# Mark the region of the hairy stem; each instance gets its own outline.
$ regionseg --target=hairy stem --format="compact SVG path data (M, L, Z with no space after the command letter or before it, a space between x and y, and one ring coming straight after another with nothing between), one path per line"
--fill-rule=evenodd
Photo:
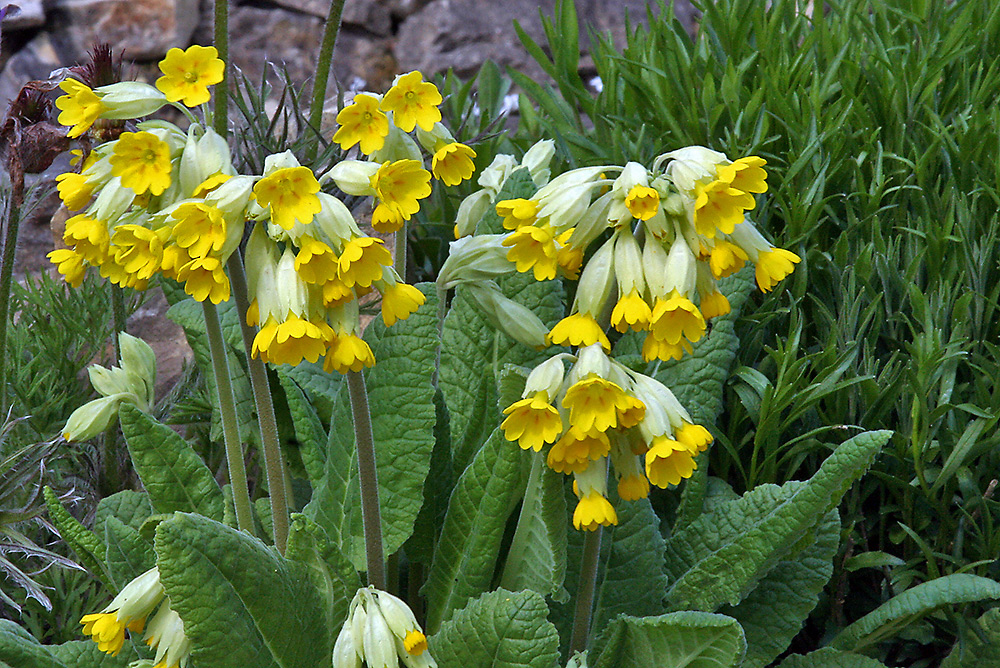
M213 128L221 137L226 137L228 128L228 80L227 71L229 66L228 45L228 0L214 0L214 42L220 59L226 63L226 70L223 74L223 79L215 87L214 95L215 99L213 114Z
M23 198L23 177L18 180L12 169L12 186L8 203L2 257L0 261L0 418L5 418L8 414L10 407L7 402L7 362L6 347L9 322L9 310L13 270L15 260L20 221L20 211Z
M284 554L289 528L289 520L286 483L273 402L265 365L261 358L252 356L252 345L257 329L247 324L245 317L249 307L249 300L245 270L239 252L234 252L227 262L246 355L261 435L261 440L269 492L273 526L274 543L280 553Z
M361 505L369 584L384 591L386 586L376 463L371 418L365 381L362 371L348 373L347 378L355 431L360 485Z
M394 269L403 281L407 280L406 271L407 273L407 229L405 223L402 227L394 233Z
M253 534L253 521L241 440L240 440L234 395L224 341L217 309L211 302L207 301L202 303L218 396L229 476L232 487L238 529Z
M600 550L603 527L598 526L597 530L586 532L581 567L581 573L576 603L570 646L570 655L585 651L587 647L594 599L595 595Z
M341 21L345 0L331 0L330 6L323 33L314 80L309 120L310 124L315 130L319 131L322 120L322 114L326 96L326 90L331 68L332 59Z

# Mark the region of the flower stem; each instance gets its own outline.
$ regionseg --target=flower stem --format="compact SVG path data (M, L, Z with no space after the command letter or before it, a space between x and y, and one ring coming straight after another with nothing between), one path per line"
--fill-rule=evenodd
M240 440L234 395L224 341L217 309L211 302L207 301L202 303L218 396L229 475L232 487L238 527L241 531L253 533L253 520L241 440Z
M404 282L407 280L406 271L407 273L407 229L405 223L402 227L394 233L394 268L397 273Z
M345 0L331 0L329 11L324 28L314 79L309 121L311 126L318 132L321 126L323 109L326 97L326 90L329 77L334 49L339 31Z
M9 321L9 310L13 270L15 260L20 221L20 212L23 199L23 177L18 180L12 170L12 186L8 203L2 257L0 261L0 417L8 415L9 409L7 402L7 363L6 346ZM18 149L12 146L13 152Z
M220 136L226 137L228 126L228 80L227 71L229 66L228 45L228 0L214 0L214 38L215 46L218 52L218 57L227 65L223 73L223 79L215 87L214 95L213 128Z
M365 541L368 576L368 583L384 591L386 586L376 463L371 418L366 387L362 371L347 373L347 379L354 424L358 462L362 516Z
M573 653L585 651L587 647L594 600L603 527L598 526L595 531L587 531L585 537L580 579L576 600L576 604L569 653L572 657Z
M118 437L118 426L117 421L112 421L104 432L102 441L103 451L102 475L99 486L103 495L107 496L117 492L124 488L125 475ZM121 359L120 333L126 331L126 315L123 290L118 286L108 283L107 288L110 293L110 300L112 308L112 337L114 356L116 362Z
M254 327L247 324L245 317L249 307L247 284L243 262L238 251L230 255L227 265L241 327L241 331L261 434L261 440L268 486L272 516L274 543L280 553L284 554L289 528L287 490L273 402L265 365L261 358L252 356L252 344L256 333Z

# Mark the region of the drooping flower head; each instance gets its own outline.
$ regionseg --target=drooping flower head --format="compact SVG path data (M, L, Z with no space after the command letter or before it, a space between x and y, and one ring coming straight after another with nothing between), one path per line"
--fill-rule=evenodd
M62 111L58 117L59 123L66 126L72 126L67 133L68 138L77 138L87 131L106 109L100 98L92 89L76 79L67 78L58 85L66 94L56 99L56 107Z
M164 59L159 62L159 68L163 74L155 83L157 89L163 92L167 99L172 102L181 102L190 108L209 101L210 97L209 87L222 82L225 72L225 64L218 56L218 51L212 46L192 45L185 50L171 48Z
M448 186L454 186L469 178L473 175L475 168L473 161L477 153L470 147L462 143L452 142L442 147L435 152L432 159L432 171L434 176Z

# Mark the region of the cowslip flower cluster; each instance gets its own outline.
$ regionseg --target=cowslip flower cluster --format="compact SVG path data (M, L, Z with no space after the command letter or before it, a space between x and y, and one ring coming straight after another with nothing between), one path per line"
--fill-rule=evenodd
M555 471L574 476L574 488L579 500L573 515L574 526L582 531L617 523L617 513L608 499L607 482L610 470L614 472L619 498L629 501L647 497L651 484L665 488L691 476L696 467L695 457L714 440L706 428L696 424L668 388L655 379L627 368L606 355L599 342L579 349L577 356L567 353L557 354L534 368L528 376L521 399L506 408L501 426L507 439L518 444L523 450L545 451L547 465ZM566 361L573 363L567 374L565 367Z
M448 186L456 185L473 176L476 153L472 148L457 141L442 122L439 107L443 99L435 84L423 80L421 72L414 71L397 77L392 87L382 96L372 93L358 93L351 104L343 108L337 116L338 128L332 139L345 150L357 149L367 160L345 160L338 163L323 177L331 179L347 194L373 197L372 227L379 233L391 233L399 230L420 210L420 201L431 195L431 176ZM431 170L427 171L421 147L430 156Z
M102 612L84 615L81 620L84 633L92 637L100 650L116 657L124 644L126 631L133 633L143 632L143 641L155 650L154 668L182 668L188 664L191 651L191 642L185 634L182 620L172 608L161 583L158 569L154 567L128 583Z
M335 643L333 653L333 668L361 668L363 664L373 667L386 668L397 668L401 663L408 668L436 668L437 664L427 649L427 640L409 607L400 599L386 592L370 587L358 590L350 605L348 616Z
M406 318L426 300L421 292L401 280L382 241L362 233L343 201L322 191L322 181L288 151L266 157L261 175L237 174L226 141L213 130L193 121L186 132L165 121L146 121L81 157L78 170L57 176L59 194L68 209L78 213L68 220L63 238L67 246L48 255L69 284L79 286L90 267L116 285L142 290L157 276L177 281L193 299L218 304L230 298L231 286L226 271L227 260L240 245L248 221L254 225L247 252L247 271L251 303L246 321L259 327L251 352L268 363L293 365L323 357L325 370L345 373L374 365L374 354L362 339L357 299L376 289L381 295L382 317L387 326ZM185 51L173 48L159 65L163 74L154 87L128 81L92 90L76 80L63 81L64 96L56 100L71 136L81 136L97 119L129 118L149 114L166 104L197 105L210 99L209 87L221 79L224 65L212 47L193 46ZM364 163L371 173L366 181L387 208L407 218L419 209L418 200L430 194L429 174L415 161L397 160L382 164ZM436 130L438 99L404 77L402 101L386 102L395 118ZM426 99L437 100L425 110Z

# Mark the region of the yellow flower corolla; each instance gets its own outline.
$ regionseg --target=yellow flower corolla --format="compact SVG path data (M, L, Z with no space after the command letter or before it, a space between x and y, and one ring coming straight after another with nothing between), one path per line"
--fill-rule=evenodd
M543 224L538 226L530 225L521 226L509 235L502 241L502 245L510 248L506 256L509 261L515 264L516 270L523 273L532 270L536 281L555 279L558 265L554 230L549 224Z
M428 197L431 193L430 179L431 175L418 160L405 159L392 162L385 162L370 178L370 184L378 200L403 220L409 220L412 215L418 212L420 207L419 200Z
M653 309L650 327L656 338L663 340L671 344L676 344L683 338L693 343L699 340L705 334L706 326L703 316L696 306L686 297L682 295L675 289L668 295L667 299L658 299Z
M190 108L210 101L210 93L208 87L220 83L225 76L225 64L218 56L218 51L212 46L192 45L185 50L171 48L159 63L159 68L163 74L155 83L156 88L163 92L169 102L181 102Z
M84 214L71 217L66 222L63 238L64 242L78 253L91 265L98 265L107 260L109 250L110 236L107 227L103 222Z
M684 353L691 353L693 349L689 341L683 338L679 341L675 343L671 343L663 339L657 338L654 333L650 332L646 337L643 344L642 353L644 361L650 362L657 358L662 361L675 360L679 360L683 357Z
M503 220L503 228L510 230L515 230L525 225L531 225L535 222L538 209L538 201L519 198L513 199L503 200L497 203L495 207L497 213Z
M717 279L724 278L740 270L748 259L747 253L737 245L725 240L716 240L714 247L710 250L709 266L713 276Z
M346 243L339 259L338 274L343 283L349 287L359 286L363 288L371 285L373 281L382 277L383 267L392 265L392 257L388 250L384 248L382 240L371 237L356 237Z
M122 185L133 190L138 196L148 192L155 196L162 194L171 184L171 166L169 145L150 132L124 132L115 143L110 160L112 175L120 177Z
M583 473L592 461L596 461L609 454L611 446L608 436L602 432L597 432L589 434L581 433L577 428L570 428L551 448L547 456L547 464L550 468L559 473Z
M304 166L296 166L277 169L254 185L253 192L259 204L265 208L270 207L271 220L283 229L290 230L294 227L296 221L304 225L310 224L314 215L321 211L322 205L317 194L320 189L320 184L311 170Z
M46 254L49 261L56 265L58 273L63 276L66 283L75 288L80 287L84 278L87 267L81 254L71 249L57 249Z
M676 440L688 448L689 451L695 454L705 451L712 442L714 438L704 426L685 422L676 432L675 436Z
M556 238L558 249L556 259L558 267L562 270L563 275L570 280L578 280L584 257L584 249L580 247L570 244L569 241L576 228L569 228Z
M377 98L366 94L358 94L351 105L346 106L337 114L336 121L340 126L333 136L333 141L339 144L343 150L347 150L359 143L362 154L368 155L382 148L389 133L389 124L387 115L379 109L379 102Z
M648 329L652 318L652 309L634 288L629 294L622 296L618 301L612 312L611 323L617 331L624 332L630 329L637 331L643 331Z
M704 319L707 320L730 313L731 307L727 298L720 291L716 291L702 294L700 304L700 311Z
M634 406L635 399L628 396L619 385L601 377L593 376L578 381L568 388L561 404L570 411L569 422L579 433L589 434L595 431L603 432L619 426L619 415Z
M66 94L59 97L55 102L56 106L61 112L58 117L58 122L65 126L72 126L67 133L68 137L73 138L78 137L88 130L107 108L96 93L92 89L81 82L71 78L67 78L58 85Z
M508 441L517 442L522 449L540 451L544 444L555 441L564 428L557 409L549 403L546 393L539 392L520 400L504 409L503 414L509 416L500 424Z
M124 272L139 280L149 279L159 268L162 262L163 244L159 235L154 231L136 224L126 224L116 227L111 239L114 256L114 262L122 268Z
M354 292L350 286L346 285L336 272L322 283L322 293L324 306L331 307L353 300L355 296ZM338 273L339 271L339 260L338 262Z
M427 641L425 635L420 631L415 629L409 631L403 639L404 648L409 655L418 656L427 650Z
M442 117L438 107L443 99L439 91L433 83L423 81L422 73L414 71L400 77L384 96L381 102L381 109L393 113L393 123L404 132L410 132L418 125L425 131L430 132Z
M696 192L694 219L696 232L713 239L718 229L727 234L732 233L735 226L743 221L744 211L754 209L755 203L752 195L731 186L727 181L716 180L704 185L697 185Z
M128 583L102 612L84 615L81 620L84 633L91 636L100 650L112 655L117 655L122 648L126 629L135 633L141 631L148 616L164 598L164 592L159 580L159 573L154 567Z
M473 159L477 155L472 148L462 143L452 142L437 150L432 157L432 170L434 177L441 181L447 186L454 186L471 177L475 170Z
M751 193L763 193L767 191L766 172L762 167L767 164L764 159L757 156L748 156L737 160L729 165L717 165L716 169L719 180L727 182L734 188Z
M73 172L66 172L56 177L58 191L60 198L70 211L77 211L83 209L88 203L93 195L94 187L88 184L88 179L86 175Z
M650 489L649 481L644 474L622 476L619 480L617 488L619 496L622 500L629 501L634 501L648 497Z
M640 220L645 221L653 217L659 211L660 201L659 193L654 189L650 187L641 185L634 185L625 197L625 206L634 217Z
M325 321L315 322L303 318L289 311L287 318L282 322L278 322L271 315L253 340L252 353L264 361L278 365L283 364L297 365L304 359L314 363L327 352L328 343L335 338L332 330Z
M573 519L574 527L578 530L594 531L600 526L616 525L618 520L615 510L609 501L596 491L592 491L580 499L574 512Z
M382 297L381 313L383 321L386 326L392 326L396 322L407 318L426 302L426 297L419 289L406 283L398 282L383 290Z
M647 477L652 484L664 489L669 485L678 485L682 479L690 478L697 466L693 454L687 446L664 435L655 438L645 456L645 467Z
M123 646L126 629L132 632L138 632L142 630L144 619L137 619L128 623L119 621L116 612L108 612L104 613L95 613L84 615L81 620L84 634L91 636L100 651L107 653L113 656L117 656Z
M562 319L552 329L547 336L548 344L576 347L585 347L600 342L605 352L611 352L610 342L603 330L592 316L580 313L576 313Z
M177 245L185 249L191 258L205 257L211 252L220 252L225 244L227 236L226 224L222 211L213 205L202 202L185 202L174 209L170 216L176 221L172 229Z
M369 344L355 334L345 336L338 336L331 345L324 361L324 370L329 373L335 371L342 374L352 371L356 372L365 367L371 368L375 363L375 358Z
M768 292L781 280L794 271L794 265L800 262L801 258L793 252L779 248L773 248L769 251L759 252L755 270L756 280L761 291Z
M332 277L336 277L339 264L339 259L333 249L325 243L310 236L304 235L298 240L299 250L295 257L294 268L296 272L305 283L314 284L322 284Z
M225 271L223 261L218 257L209 255L192 259L177 269L176 279L183 284L185 292L199 302L203 302L207 299L216 305L228 300L230 296L230 283Z

